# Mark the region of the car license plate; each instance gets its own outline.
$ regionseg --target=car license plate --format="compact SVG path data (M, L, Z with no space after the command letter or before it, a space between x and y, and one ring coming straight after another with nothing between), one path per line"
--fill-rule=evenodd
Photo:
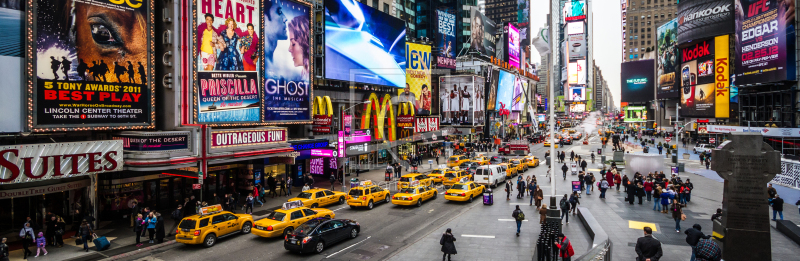
M459 194L457 193L451 193L451 196L459 196Z
M292 239L291 241L290 239L291 244L299 243L297 241L297 240Z
M483 180L488 180L488 177L484 177Z

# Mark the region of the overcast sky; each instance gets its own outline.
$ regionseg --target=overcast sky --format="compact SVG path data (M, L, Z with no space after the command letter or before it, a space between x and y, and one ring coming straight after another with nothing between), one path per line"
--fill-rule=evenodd
M598 67L602 70L603 76L607 81L609 88L613 95L614 101L617 107L619 106L620 92L620 63L622 62L621 45L622 41L621 37L620 4L620 0L593 0L592 5L593 25L594 29L592 42L593 46L593 57ZM531 0L531 31L534 35L538 33L538 29L544 26L547 21L546 16L549 12L549 0ZM531 47L531 62L536 63L542 61L535 47Z

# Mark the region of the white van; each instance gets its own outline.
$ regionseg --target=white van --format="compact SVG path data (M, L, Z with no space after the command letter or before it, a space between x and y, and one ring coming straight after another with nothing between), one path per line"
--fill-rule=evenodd
M477 168L474 175L474 181L475 183L492 187L495 187L505 181L506 177L506 173L501 166L497 165L484 165Z

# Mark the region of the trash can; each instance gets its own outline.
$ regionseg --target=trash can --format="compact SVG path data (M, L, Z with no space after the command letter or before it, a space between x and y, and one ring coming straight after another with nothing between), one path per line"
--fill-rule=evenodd
M685 172L685 163L677 163L679 171L680 172Z
M492 188L487 188L483 193L483 204L486 205L493 205L493 193L491 189Z
M350 188L358 187L359 185L359 179L357 178L351 178L350 181Z
M386 171L385 174L385 181L391 181L392 177L392 173L393 174L391 171Z

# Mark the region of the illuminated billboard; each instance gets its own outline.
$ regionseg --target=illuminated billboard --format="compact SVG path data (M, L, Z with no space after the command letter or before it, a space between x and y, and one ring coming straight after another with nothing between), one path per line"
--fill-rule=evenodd
M507 36L508 36L507 56L507 60L511 66L515 67L520 68L520 44L519 31L512 23L508 23L508 32Z

